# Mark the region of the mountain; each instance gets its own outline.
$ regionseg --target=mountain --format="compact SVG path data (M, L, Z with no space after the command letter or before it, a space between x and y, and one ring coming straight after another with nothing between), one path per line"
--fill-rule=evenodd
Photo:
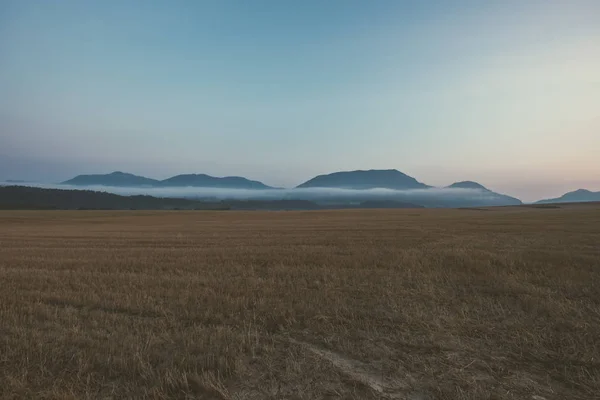
M211 176L204 174L182 174L166 179L160 182L160 186L179 187L186 187L190 186L195 187L224 188L247 189L272 189L272 188L258 181L249 180L242 177L233 176L220 178Z
M317 176L296 187L299 188L332 188L355 189L371 189L376 188L399 189L425 189L430 187L397 170L391 169L389 170L368 170L346 171Z
M107 174L79 175L62 183L62 184L78 186L90 186L94 185L128 187L151 186L157 186L160 181L144 177L118 171Z
M471 189L488 190L487 188L480 184L476 182L470 181L462 181L460 182L456 182L451 185L447 186L447 188Z
M569 192L558 198L541 200L535 203L538 204L558 203L581 202L589 202L600 201L600 192L594 192L584 189L580 189L575 191Z
M490 190L484 186L474 181L459 181L461 182L456 182L446 187L446 189L462 189L469 190L469 201L473 204L460 205L460 207L469 206L494 206L517 205L521 205L522 203L519 199L506 195L497 193Z

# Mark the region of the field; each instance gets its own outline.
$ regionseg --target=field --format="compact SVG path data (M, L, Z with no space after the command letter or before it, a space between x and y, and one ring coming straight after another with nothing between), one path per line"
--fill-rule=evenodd
M404 209L291 212L197 212L0 211L0 398L87 399L151 398L250 399L600 399L600 204L543 208L523 207L453 210Z

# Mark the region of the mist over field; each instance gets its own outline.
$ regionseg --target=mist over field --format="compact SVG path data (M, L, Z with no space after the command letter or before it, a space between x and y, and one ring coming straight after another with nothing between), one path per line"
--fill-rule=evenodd
M59 184L31 183L20 183L20 185L50 189L89 190L128 196L135 195L149 195L154 197L223 200L308 200L318 202L354 202L374 200L390 200L429 206L442 206L449 203L484 203L493 202L499 197L492 192L476 189L448 188L438 188L398 190L380 188L370 189L312 188L278 189L268 189L264 190L195 187L125 187L93 185L83 187L79 186ZM14 185L14 183L5 183L1 185Z

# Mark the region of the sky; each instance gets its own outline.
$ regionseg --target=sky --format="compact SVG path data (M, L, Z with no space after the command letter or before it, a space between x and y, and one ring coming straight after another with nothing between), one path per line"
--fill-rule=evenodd
M320 173L360 169L397 169L430 185L446 186L456 181L473 180L493 189L528 201L557 196L577 188L600 189L600 2L593 0L456 0L293 1L173 0L0 0L0 178L58 182L80 174L124 171L160 179L181 173L205 173L217 176L240 175L275 186L293 187Z

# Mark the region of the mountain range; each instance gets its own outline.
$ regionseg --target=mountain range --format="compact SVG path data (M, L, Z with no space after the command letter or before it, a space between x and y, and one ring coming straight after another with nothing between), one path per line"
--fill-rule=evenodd
M396 202L433 207L491 206L500 205L518 205L522 203L519 199L492 191L479 183L471 181L461 181L442 188L437 188L423 183L412 177L394 169L366 170L343 171L320 175L314 177L281 195L281 198L292 199L317 200L323 203L338 204L392 204ZM140 188L181 188L190 187L197 188L271 190L279 189L257 181L238 176L216 177L205 174L181 174L162 180L154 179L119 171L106 174L79 175L61 184L73 186L98 186ZM535 204L600 201L600 192L579 189L557 198L541 200ZM390 192L379 192L375 199L373 189L386 189ZM342 191L323 192L327 189L341 189ZM445 190L443 194L435 195L435 190ZM22 181L6 181L10 183L25 183ZM314 190L308 194L302 190L295 189ZM254 198L264 198L256 194Z
M181 174L162 180L158 180L119 171L106 174L79 175L60 184L78 186L146 187L191 187L214 188L247 189L277 189L261 182L237 176L216 177L205 174ZM309 188L330 188L360 190L375 189L407 190L412 189L428 189L433 187L418 181L414 178L394 169L387 170L363 170L335 172L330 174L319 175L297 186L296 189ZM446 188L475 189L491 192L481 184L470 181L462 181L451 185Z
M410 204L429 207L458 207L477 206L518 205L523 203L516 198L496 193L475 182L469 181L458 182L444 188L435 188L424 183L395 169L386 170L364 170L335 172L316 176L292 189L278 191L277 189L260 182L237 176L223 177L215 177L204 174L183 174L162 180L158 180L119 171L106 174L80 175L62 183L71 186L98 186L140 188L187 188L248 189L257 190L249 198L260 199L294 199L316 201L323 205L331 206L335 205L378 204ZM196 198L200 198L199 194L190 195ZM261 191L269 194L261 195Z
M248 189L272 189L272 188L260 182L236 176L219 178L203 174L185 174L179 175L163 180L157 180L119 171L106 174L79 175L62 183L66 185L81 186L103 186L126 187L200 187L223 188Z

